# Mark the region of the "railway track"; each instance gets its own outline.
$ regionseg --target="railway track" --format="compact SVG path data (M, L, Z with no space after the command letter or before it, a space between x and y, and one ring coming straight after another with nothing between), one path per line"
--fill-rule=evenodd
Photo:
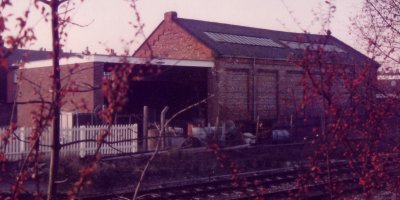
M297 182L298 177L307 173L307 167L289 168L274 170L268 170L240 173L233 175L216 176L198 179L194 181L179 181L161 185L147 186L139 195L139 199L160 200L167 200L171 199L182 200L186 199L201 200L211 199L218 200L223 200L230 199L235 200L254 199L258 197L261 199L285 199L290 195L299 194L300 187ZM356 192L361 189L358 184L358 177L342 163L339 162L332 165L329 173L323 166L318 174L319 178L320 177L318 181L306 182L307 195L301 197L305 199L323 199L329 197L329 191L326 187L330 184L342 185L344 189L342 193L349 193ZM131 198L133 194L129 192L116 195L109 195L87 197L83 199L124 199Z

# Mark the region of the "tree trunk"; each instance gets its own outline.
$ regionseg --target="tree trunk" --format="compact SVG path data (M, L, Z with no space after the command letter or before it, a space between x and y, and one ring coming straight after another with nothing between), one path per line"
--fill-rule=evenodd
M58 12L59 0L53 0L50 2L51 10L51 14L52 20L51 24L52 32L53 60L53 72L54 70L53 79L53 125L52 136L51 153L50 168L48 184L47 199L56 199L56 195L57 189L55 182L56 177L58 170L60 148L60 117L61 101L60 90L61 86L59 61L60 57L60 48L59 27Z

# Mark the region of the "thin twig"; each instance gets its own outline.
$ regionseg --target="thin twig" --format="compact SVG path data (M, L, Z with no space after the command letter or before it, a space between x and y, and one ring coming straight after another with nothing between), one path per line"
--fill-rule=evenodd
M136 186L133 197L132 199L135 200L137 199L137 196L140 189L142 183L150 165L159 151L161 141L160 139L161 137L159 137L157 143L154 153L152 154L150 158L147 162L142 172L139 180ZM181 110L176 113L168 120L166 122L164 126L164 127L160 127L158 128L160 131L160 136L161 136L165 133L164 132L166 126L167 127L171 121L181 114L191 109L192 108L197 106L208 101L208 100L216 95L212 94L206 98L187 107Z

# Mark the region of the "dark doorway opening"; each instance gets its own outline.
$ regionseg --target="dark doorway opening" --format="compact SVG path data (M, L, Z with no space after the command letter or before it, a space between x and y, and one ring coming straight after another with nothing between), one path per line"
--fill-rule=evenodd
M161 110L166 106L170 107L167 116L170 117L175 113L186 107L191 105L204 99L207 97L207 80L208 68L193 67L182 67L170 66L156 67L143 66L133 70L133 77L131 82L129 91L127 95L128 101L123 112L127 114L141 114L143 111L143 106L149 106L150 113L149 114L150 120L154 121L158 121ZM207 104L201 104L201 105L191 109L182 114L175 120L178 124L199 119L206 120L207 114Z

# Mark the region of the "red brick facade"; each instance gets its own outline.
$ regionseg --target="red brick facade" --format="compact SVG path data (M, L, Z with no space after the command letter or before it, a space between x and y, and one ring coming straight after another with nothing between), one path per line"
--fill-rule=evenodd
M100 90L103 73L103 63L87 63L76 66L61 66L62 87L66 89L63 100L62 111L73 112L92 112L95 107L103 103L103 97ZM18 93L18 102L22 103L35 101L35 103L23 104L18 105L18 113L17 124L20 126L33 126L32 115L33 111L40 112L40 101L50 101L52 97L52 81L51 76L53 71L52 67L39 67L41 68L25 69L20 69L20 87Z
M281 65L265 64L265 60L259 60L247 59L247 64L244 60L230 59L219 59L217 63L218 81L217 87L220 109L220 117L225 119L242 120L253 120L259 117L264 120L269 120L289 118L291 115L295 116L300 109L300 103L302 99L302 88L301 81L303 77L303 73L301 69L288 63L285 66L282 62Z
M187 60L213 60L213 54L212 50L203 44L197 39L191 35L181 27L172 20L177 16L171 13L166 13L165 19L134 54L133 57L152 58L167 58Z
M9 70L6 78L7 80L7 84L6 101L9 103L13 102L16 97L17 84L18 76L18 70L15 68Z

